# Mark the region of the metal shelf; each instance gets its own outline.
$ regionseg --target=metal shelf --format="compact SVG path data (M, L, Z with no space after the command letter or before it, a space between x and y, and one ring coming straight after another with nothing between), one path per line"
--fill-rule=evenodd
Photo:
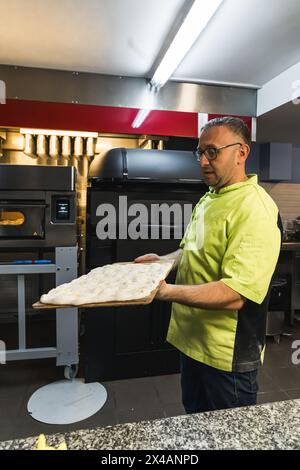
M32 264L28 265L16 264L0 264L0 274L5 275L15 275L17 278L18 300L18 349L5 351L5 357L6 361L33 359L47 358L56 357L56 365L63 365L67 367L77 365L79 361L78 342L78 308L72 308L60 309L59 314L56 310L56 348L51 347L37 348L26 348L26 321L25 298L25 276L32 274L55 274L56 282L56 286L71 281L77 277L77 246L71 247L56 247L55 252L55 264Z
M9 275L13 275L34 274L55 273L56 271L56 264L44 264L46 265L38 264L34 264L30 265L26 264L22 265L23 264L13 264L7 263L9 264L0 264L0 274Z

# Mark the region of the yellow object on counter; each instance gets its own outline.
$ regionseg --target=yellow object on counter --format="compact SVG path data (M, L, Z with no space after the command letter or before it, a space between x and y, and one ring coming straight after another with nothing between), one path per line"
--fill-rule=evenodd
M41 434L38 439L37 443L37 447L36 450L67 450L67 447L65 442L62 442L57 448L49 446L47 446L46 441L45 435L43 434Z

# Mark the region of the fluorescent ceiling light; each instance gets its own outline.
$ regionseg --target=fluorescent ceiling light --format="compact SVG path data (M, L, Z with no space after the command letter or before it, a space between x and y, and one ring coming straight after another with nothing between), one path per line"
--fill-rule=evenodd
M195 0L170 46L155 72L151 80L151 83L154 87L159 88L163 86L177 68L200 34L204 29L223 1L224 0Z
M132 124L132 127L135 128L139 128L141 125L145 120L151 111L151 109L143 109L139 110Z
M172 42L156 70L150 82L153 91L157 91L166 83L190 49L200 34L204 29L221 4L225 0L195 0ZM148 107L140 110L136 116L132 124L132 128L139 128L151 111Z
M38 129L31 129L21 128L20 131L21 134L42 135L50 136L51 135L64 136L77 137L92 137L97 138L99 133L93 132L71 131L56 130Z

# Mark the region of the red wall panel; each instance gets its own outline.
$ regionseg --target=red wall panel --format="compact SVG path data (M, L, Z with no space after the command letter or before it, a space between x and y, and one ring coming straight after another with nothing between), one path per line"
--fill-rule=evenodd
M167 111L152 111L139 129L133 129L131 125L138 111L137 109L128 108L62 103L45 102L24 100L7 100L6 104L0 105L0 126L11 127L22 127L65 130L94 131L105 133L146 134L168 136L174 136L197 137L198 118L198 114L194 113Z

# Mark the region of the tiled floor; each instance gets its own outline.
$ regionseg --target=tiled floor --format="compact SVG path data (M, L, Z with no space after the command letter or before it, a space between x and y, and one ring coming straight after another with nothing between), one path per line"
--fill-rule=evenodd
M185 413L181 404L180 380L179 375L174 375L117 381L104 383L108 393L108 400L102 409L96 414L87 420L71 425L63 426L45 425L36 421L27 413L26 406L29 398L34 391L41 386L56 380L62 379L62 368L56 368L53 360L16 362L0 366L0 440L5 440L36 435L42 432L49 433L61 432L85 428L91 428L99 426L112 425L119 423L172 416ZM295 340L300 339L300 323L296 323L291 336L283 336L279 345L268 339L267 348L264 367L259 371L259 388L258 403L300 398L300 365L292 365L291 360L292 349L290 344Z

